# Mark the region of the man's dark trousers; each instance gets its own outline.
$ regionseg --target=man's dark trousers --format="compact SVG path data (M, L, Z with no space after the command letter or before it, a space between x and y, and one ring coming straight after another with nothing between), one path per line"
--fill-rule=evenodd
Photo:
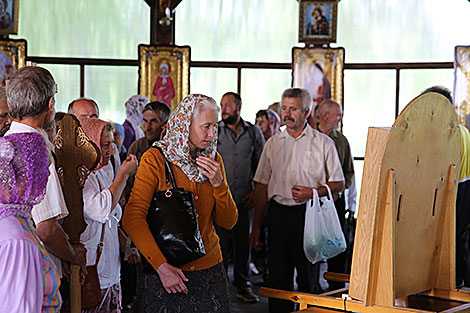
M303 242L305 218L305 204L293 206L285 206L276 202L271 200L268 207L268 254L269 284L271 288L292 291L294 287L294 266L297 271L297 279L298 291L310 293L318 293L320 289L319 286L319 263L313 264L309 262L305 255L303 247ZM269 298L269 313L276 313L293 312L296 304L291 301Z
M238 214L238 221L232 230L227 230L221 227L217 227L217 233L219 237L224 261L224 266L227 272L228 266L227 262L228 250L233 246L230 246L230 238L233 242L234 281L234 285L238 287L244 287L251 286L250 278L251 279L250 265L251 261L251 249L249 236L251 231L251 224L253 216L253 209L247 209L244 202L237 204Z
M345 251L332 258L327 260L328 268L328 272L347 274L346 273L347 252ZM340 223L344 235L345 232L346 221L345 216L345 198L344 193L334 202ZM340 289L345 287L345 284L341 282L328 281L329 286L329 290L335 290ZM346 239L346 233L345 236Z

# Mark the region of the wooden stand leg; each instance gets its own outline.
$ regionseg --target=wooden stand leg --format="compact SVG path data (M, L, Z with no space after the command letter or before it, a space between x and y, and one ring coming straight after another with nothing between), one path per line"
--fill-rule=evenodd
M80 266L78 265L71 265L70 294L70 299L71 313L80 313L81 311L81 295L80 274Z

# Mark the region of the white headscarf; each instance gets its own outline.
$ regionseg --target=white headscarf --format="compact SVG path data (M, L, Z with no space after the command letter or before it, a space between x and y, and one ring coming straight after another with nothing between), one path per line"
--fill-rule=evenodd
M167 72L167 74L163 75L164 74L160 74L160 77L162 77L162 83L164 86L167 82L167 79L166 79L169 75L168 76L169 71L169 67L166 63L162 63L160 66L160 72L162 68L166 68Z
M128 99L126 103L125 103L127 119L131 125L134 131L135 135L135 140L137 140L145 136L145 135L141 127L143 123L143 116L142 111L145 105L149 103L149 99L145 96L141 95L135 95Z

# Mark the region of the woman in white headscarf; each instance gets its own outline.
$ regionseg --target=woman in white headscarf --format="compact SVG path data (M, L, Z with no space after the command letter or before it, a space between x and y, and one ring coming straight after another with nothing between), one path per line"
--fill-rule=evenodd
M125 104L126 110L126 119L123 124L124 130L124 138L123 145L128 149L133 142L145 136L141 126L143 125L143 116L142 111L145 105L149 103L149 99L145 96L141 95L135 95L128 99Z
M132 192L124 214L123 225L148 263L144 263L144 276L140 286L141 292L140 305L148 312L230 312L227 277L222 262L222 255L214 224L229 229L235 225L238 214L228 186L221 156L216 152L217 142L217 127L219 108L214 99L203 95L188 95L178 106L170 117L167 132L164 139L153 144L161 149L151 148L142 156ZM177 187L193 193L198 223L206 254L201 258L178 267L169 264L153 237L146 219L147 214L154 192L167 189L163 154L171 164Z

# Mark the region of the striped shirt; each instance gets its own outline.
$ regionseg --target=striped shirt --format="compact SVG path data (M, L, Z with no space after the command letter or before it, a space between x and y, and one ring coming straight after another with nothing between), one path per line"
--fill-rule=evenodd
M25 236L25 240L33 243L37 245L41 253L42 261L42 267L44 271L42 282L44 292L43 296L42 311L40 312L57 312L60 308L62 303L62 299L59 290L60 282L60 278L52 261L49 256L48 252L35 234L28 226L25 220L21 218L17 217L17 221L18 220Z
M42 312L46 313L58 312L62 304L62 300L59 292L60 280L55 267L46 250L32 229L28 225L25 219L14 216L10 216L0 220L0 277L2 277L0 284L0 293L2 297L0 304L0 312Z

